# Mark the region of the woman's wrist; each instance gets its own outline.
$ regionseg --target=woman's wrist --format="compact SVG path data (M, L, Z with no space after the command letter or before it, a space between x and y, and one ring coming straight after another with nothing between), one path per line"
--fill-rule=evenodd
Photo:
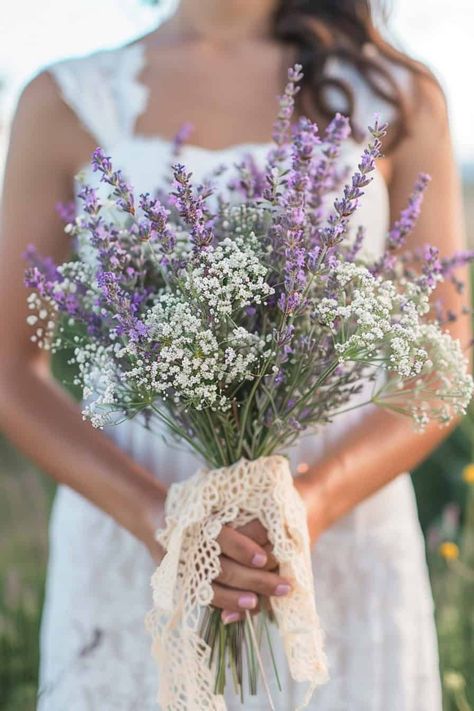
M112 514L118 523L124 527L147 547L155 560L161 559L163 550L156 540L156 531L164 525L164 509L167 492L166 486L144 469L138 468L135 464L132 478L127 477L128 481L127 490L121 492L122 495L114 508Z
M156 539L156 532L164 526L164 508L166 496L162 489L158 489L154 492L151 492L144 502L140 521L139 535L138 536L148 549L153 558L157 563L161 561L164 551L162 547Z
M305 474L295 477L294 484L304 503L307 514L307 520L311 543L314 543L328 526L326 519L325 493L323 488L315 477L309 474Z
M316 541L323 532L345 513L344 497L338 496L338 483L341 477L341 472L336 470L342 466L335 458L327 461L322 461L310 469L307 473L296 476L294 480L294 484L304 503L307 511L308 526L312 543Z

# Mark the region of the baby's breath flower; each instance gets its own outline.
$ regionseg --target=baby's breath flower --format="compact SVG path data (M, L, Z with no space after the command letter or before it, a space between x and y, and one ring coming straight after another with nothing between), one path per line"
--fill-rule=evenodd
M226 237L215 248L211 248L202 253L196 266L192 265L185 277L183 287L190 297L206 304L212 315L218 317L229 316L238 308L242 308L248 305L264 303L265 299L273 293L273 289L266 283L267 268L263 265L254 251L242 238L231 239Z

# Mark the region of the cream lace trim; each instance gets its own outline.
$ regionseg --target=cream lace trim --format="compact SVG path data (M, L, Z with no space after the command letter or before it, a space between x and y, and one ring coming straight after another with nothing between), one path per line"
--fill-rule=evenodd
M308 687L300 710L307 706L316 687L328 679L322 632L314 603L314 587L305 506L294 486L287 458L280 456L271 456L253 461L241 460L232 466L214 470L200 470L186 481L171 484L166 503L166 527L157 533L157 538L167 552L152 578L154 608L147 617L147 625L153 636L153 651L160 670L159 704L166 711L186 711L190 709L220 711L226 708L224 698L213 694L214 672L209 666L210 647L199 637L201 607L212 602L212 581L219 573L220 549L216 539L223 525L240 526L257 517L266 528L283 576L292 583L292 592L287 596L270 598L285 650L291 675L296 682L307 682Z

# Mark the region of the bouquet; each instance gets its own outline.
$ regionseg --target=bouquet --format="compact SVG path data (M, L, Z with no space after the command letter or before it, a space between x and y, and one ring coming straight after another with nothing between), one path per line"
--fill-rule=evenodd
M150 430L159 421L169 433L199 454L205 466L185 482L173 484L166 500L166 526L156 536L167 552L153 577L154 607L148 618L161 675L159 701L164 709L225 709L223 695L228 667L241 695L247 674L251 693L256 693L259 671L269 694L259 650L270 620L277 623L293 678L308 685L302 708L308 703L316 685L327 680L326 664L314 596L305 507L293 484L285 450L301 436L355 406L352 398L370 380L373 389L366 401L409 416L420 428L434 420L444 423L464 412L474 388L460 344L443 331L429 304L436 283L449 274L457 258L442 263L433 247L410 257L396 255L416 222L429 177L420 175L406 209L388 234L386 254L375 258L364 254L364 226L354 230L354 214L374 171L387 127L376 118L356 172L350 178L340 169L341 150L350 133L349 120L337 113L321 137L315 124L306 118L291 121L302 67L291 68L274 129L274 144L262 167L247 155L235 168L233 181L218 192L212 178L196 186L185 166L174 164L169 190L137 196L101 149L95 151L92 164L110 190L106 200L91 185L81 185L82 212L66 228L79 244L79 257L59 266L31 251L26 283L31 289L29 319L40 347L55 350L72 345L85 403L84 415L97 427L138 416ZM261 605L255 624L248 611L244 620L225 626L212 603L212 581L219 573L219 546L216 540L223 525L240 526L257 517L266 528L282 574L292 582L292 594Z

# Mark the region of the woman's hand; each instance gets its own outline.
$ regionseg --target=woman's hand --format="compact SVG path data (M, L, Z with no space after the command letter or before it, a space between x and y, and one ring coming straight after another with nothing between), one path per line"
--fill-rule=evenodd
M291 590L291 584L278 574L278 563L272 553L272 546L268 539L267 531L257 519L237 529L227 526L223 527L217 539L221 549L220 561L222 570L213 583L214 596L212 605L222 609L222 620L226 623L234 622L242 618L245 610L258 611L258 595L273 596L287 595Z

